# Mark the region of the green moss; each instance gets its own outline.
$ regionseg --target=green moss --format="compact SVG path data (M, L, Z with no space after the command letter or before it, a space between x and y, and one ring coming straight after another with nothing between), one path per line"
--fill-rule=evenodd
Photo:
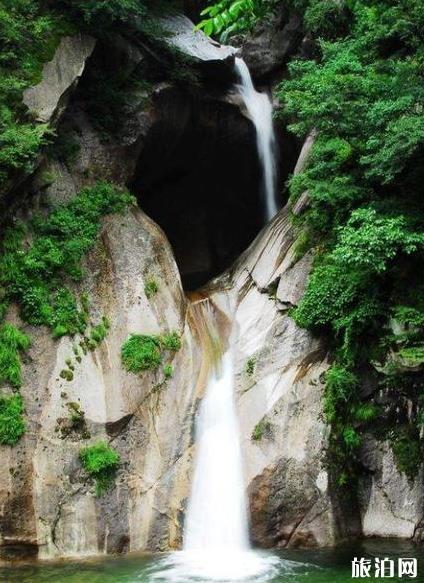
M71 369L62 369L60 373L59 374L60 377L69 382L73 381L74 375Z
M411 480L417 475L418 471L422 464L423 458L423 448L420 442L418 431L412 426L398 430L392 435L391 444L397 466L400 471L406 474Z
M84 468L91 477L95 480L96 486L96 494L99 496L106 492L112 484L118 467L120 462L120 456L114 449L105 442L99 441L93 445L81 449L79 456Z
M401 359L406 362L411 366L419 366L424 364L424 344L417 346L404 347L399 350L398 354Z
M379 408L372 403L360 403L354 410L354 416L357 421L362 422L368 422L376 419L379 413Z
M28 336L16 327L7 323L0 326L0 382L8 383L15 388L19 388L22 384L21 361L21 353L27 351L30 345L30 341Z
M170 379L173 375L173 366L170 364L168 363L164 365L163 369L164 375L166 379Z
M86 253L93 247L100 229L101 217L107 214L121 212L134 201L128 192L121 190L106 182L99 182L94 186L85 188L68 204L57 208L46 218L35 218L27 234L21 225L7 230L3 243L3 252L0 256L0 284L8 301L14 301L19 305L23 319L32 325L45 325L51 328L55 337L84 332L87 325L87 301L81 297L82 309L79 309L76 296L66 282L79 281L82 276L81 262ZM23 243L26 235L31 237L31 243Z
M70 167L75 163L81 148L78 138L71 129L67 128L65 130L60 132L53 144L51 144L46 148L48 156L53 159L56 159L66 163Z
M156 295L159 289L159 287L156 281L152 279L146 282L144 286L144 291L147 298L149 299L155 295Z
M162 347L167 350L174 351L178 351L181 347L181 339L176 331L172 331L163 335L159 337L159 341Z
M251 357L247 359L245 367L245 371L248 376L252 376L255 370L256 364L256 359L255 357Z
M19 440L25 431L25 423L23 419L23 403L21 395L12 395L10 396L0 396L0 444L5 445L15 445Z
M263 437L271 431L271 424L267 419L263 418L256 424L252 432L251 439L254 441L258 441L262 440Z
M300 233L297 238L293 245L293 261L292 259L293 264L297 263L307 252L311 248L312 244L312 240L310 231L304 228Z
M350 402L358 387L358 380L354 373L347 368L338 364L335 364L327 370L325 377L326 384L324 398L324 413L328 423L332 423L340 417L341 413L340 409L343 409L346 403Z
M109 327L105 325L105 321L102 321L101 323L93 327L90 332L90 339L97 344L101 343L106 337L108 332Z
M128 372L138 373L145 370L156 370L161 363L162 359L160 342L158 338L154 336L136 334L132 334L129 338L123 345L121 351L122 362L125 368Z
M163 351L168 350L173 352L178 351L181 347L181 341L177 332L173 331L159 336L132 334L123 345L121 349L121 356L124 367L128 372L138 373L145 370L157 370L163 359Z

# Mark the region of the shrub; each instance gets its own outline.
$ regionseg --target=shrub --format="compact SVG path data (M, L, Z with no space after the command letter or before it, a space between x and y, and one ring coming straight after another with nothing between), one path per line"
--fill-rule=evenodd
M146 282L144 287L144 291L147 298L149 299L158 293L159 287L155 280L151 279Z
M247 359L245 367L246 374L249 376L252 376L255 370L256 363L256 359L253 357L251 357Z
M90 340L96 343L96 345L102 342L106 337L109 330L110 325L108 320L104 315L102 318L102 322L96 325L91 329L90 334Z
M337 419L339 412L339 407L342 407L352 399L358 388L358 379L349 369L335 363L326 373L325 378L326 383L324 399L324 412L327 422L331 423Z
M94 186L85 188L72 200L67 204L57 208L46 218L35 218L28 234L21 224L7 230L3 243L3 253L0 257L0 285L5 291L5 296L8 301L15 301L20 306L22 318L32 325L46 325L52 329L54 336L59 337L68 334L83 333L87 325L88 316L86 307L82 299L82 310L78 306L78 301L71 289L65 285L64 281L80 280L82 276L81 262L84 256L94 245L101 225L101 217L107 214L121 212L134 201L128 192L118 189L106 182L99 182ZM31 234L31 243L24 243L24 236ZM96 333L102 333L99 328Z
M25 431L25 423L23 419L23 403L21 395L12 395L10 396L0 396L0 444L7 445L15 445L19 440Z
M161 344L158 338L154 336L136 334L132 334L122 347L121 352L122 361L125 368L128 372L137 373L148 369L155 370L158 368L162 360L161 349Z
M91 477L95 480L96 486L96 494L99 496L108 490L112 483L120 462L120 456L114 449L105 442L100 441L92 445L81 449L79 456L84 468Z
M419 435L414 427L407 427L402 430L396 431L392 437L392 448L394 455L396 464L399 471L405 473L412 480L417 474L423 459L423 451L419 439Z
M170 364L165 364L163 368L164 375L167 380L173 376L173 366Z
M172 331L172 332L162 335L159 339L161 345L164 349L172 351L178 351L181 347L181 341L179 336L176 331Z
M277 3L276 0L220 0L207 7L200 13L204 18L197 26L208 35L220 35L220 39L224 42L229 36L249 31L262 19L267 17Z
M265 435L269 433L271 429L271 425L269 421L264 418L259 421L255 426L252 432L251 439L254 441L260 441Z
M8 383L15 388L19 388L22 384L21 366L20 353L29 349L30 343L29 337L24 333L13 325L7 323L0 326L0 382L4 382Z

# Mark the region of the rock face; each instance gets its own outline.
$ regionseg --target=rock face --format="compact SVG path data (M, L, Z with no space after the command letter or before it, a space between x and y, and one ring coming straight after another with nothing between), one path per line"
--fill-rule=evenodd
M237 375L237 400L245 465L245 477L250 499L251 533L253 542L264 547L280 547L301 545L314 546L331 545L360 530L358 521L350 522L344 519L342 506L330 489L331 476L327 473L323 457L329 432L322 420L322 374L328 366L325 346L322 341L299 329L287 313L287 307L296 303L303 290L311 262L308 254L295 265L293 259L293 244L295 237L288 212L285 208L262 233L239 260L233 270L220 279L214 280L210 298L234 321L232 337Z
M95 44L95 39L87 35L77 35L70 37L63 37L52 60L44 65L42 73L42 79L39 84L24 91L23 102L39 122L50 122L59 116L66 104L66 96L70 89L79 79L84 69L86 61L93 51Z
M411 483L397 471L389 446L367 438L363 450L363 464L368 472L360 482L359 502L339 493L325 459L329 428L324 424L322 410L323 375L329 364L325 342L298 328L287 312L300 300L313 259L310 252L296 262L294 251L296 236L289 212L301 213L308 199L305 192L293 209L283 208L230 269L187 300L171 248L162 230L136 206L122 216L106 216L97 245L86 259L86 275L78 291L88 294L91 319L95 325L105 315L111 324L106 340L76 362L72 381L59 376L80 338L54 340L46 329L26 327L33 343L23 369L27 432L15 447L0 446L0 556L78 557L88 555L141 550L159 551L180 547L192 471L194 418L207 383L208 358L201 347L196 299L208 298L222 322L222 334L233 347L236 378L236 398L250 507L252 541L261 547L326 546L360 534L423 539L423 473ZM40 169L32 184L31 211L41 206L68 202L82 187L102 177L123 185L133 180L136 163L153 118L149 108L135 103L130 122L113 143L101 140L77 99L69 106L62 123L71 117L78 140L78 153L72 164L59 159ZM182 338L182 348L166 361L173 366L173 378L166 379L163 370L135 375L125 372L121 362L121 346L130 333L159 334L175 329ZM114 487L101 497L95 497L93 484L79 462L80 448L99 440L109 441L120 454L121 462ZM44 97L40 88L40 116L56 116L64 92ZM225 50L211 45L193 55L200 59L226 59ZM75 428L70 421L70 409L77 407L84 415L84 426ZM152 278L158 283L158 293L148 299L143 286ZM181 22L181 41L190 53L192 39L187 46L188 24ZM296 170L303 166L314 137L308 139ZM51 184L43 185L41 176L46 168L56 176ZM90 52L88 44L80 53L82 61ZM19 324L16 309L7 318ZM80 74L76 64L67 81Z
M87 260L87 276L82 287L89 295L93 322L106 315L111 324L110 333L97 350L87 353L76 367L71 382L59 377L78 339L51 340L50 333L39 328L28 330L33 340L28 362L24 367L25 384L22 390L27 409L28 431L16 448L1 448L2 477L1 490L3 555L13 552L36 553L43 558L85 555L143 549L160 550L178 546L189 487L194 412L205 385L204 369L196 332L196 323L184 295L172 253L163 233L137 208L125 215L106 218L99 243ZM286 314L279 311L279 301L265 287L280 277L291 277L290 247L293 237L287 213L283 211L246 253L232 272L215 281L209 299L234 322L232 337L235 347L238 400L246 468L246 478L251 500L253 540L265 546L283 546L287 544L332 544L336 539L334 512L327 486L328 478L320 458L327 433L319 419L321 386L319 378L327 363L321 343L298 329ZM183 345L172 361L174 377L166 382L161 371L137 376L124 372L120 359L120 347L130 333L156 334L175 329L182 335ZM122 461L115 488L98 499L77 457L82 446L100 439L109 440L120 453ZM76 403L85 414L85 436L75 431L63 432L71 403ZM152 277L158 282L160 292L149 301L144 292L144 282ZM270 423L261 441L250 439L255 425L266 418ZM246 375L246 359L255 358L254 374Z
M362 463L370 474L361 480L360 490L359 494L363 532L364 536L374 536L412 539L416 534L424 515L424 476L422 467L415 480L409 479L397 469L393 453L388 442L379 442L369 435L362 449Z
M39 329L29 330L33 341L29 362L24 368L25 384L22 390L28 418L27 432L17 448L1 448L2 473L1 504L3 509L1 542L5 551L18 547L26 552L29 545L38 548L39 557L74 556L149 548L164 549L177 544L179 534L176 527L186 494L189 452L195 383L201 361L197 356L192 337L186 331L186 303L171 250L162 233L141 211L135 209L125 215L106 218L98 246L88 259L86 267L88 274L83 287L90 297L92 318L96 320L104 313L111 321L110 333L99 349L86 354L75 368L73 381L59 378L66 359L72 358L73 348L78 339L53 341L48 332ZM174 329L183 335L183 346L172 361L176 375L166 382L162 372L144 374L142 378L124 372L120 360L120 347L130 332L157 334ZM78 460L80 446L101 439L110 440L120 453L123 461L115 489L102 498L96 498ZM76 403L83 412L90 441L76 431L67 435L62 432L63 420L69 416L68 403ZM160 287L153 303L145 297L144 282L154 277Z
M236 49L232 47L219 44L208 37L202 32L194 28L194 24L184 15L177 14L177 15L168 16L160 20L160 22L166 32L168 33L164 40L173 47L178 49L188 56L200 61L222 61L231 58L236 53Z
M285 6L280 6L275 13L260 23L252 34L243 45L242 50L242 56L248 65L253 77L260 79L268 78L274 74L282 71L289 58L299 47L303 38L302 24L299 16L295 15L287 17Z

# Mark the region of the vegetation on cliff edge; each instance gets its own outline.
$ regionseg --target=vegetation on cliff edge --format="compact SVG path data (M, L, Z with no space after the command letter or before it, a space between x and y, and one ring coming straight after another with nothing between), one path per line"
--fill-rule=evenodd
M378 429L382 438L390 438L401 469L412 475L417 470L424 449L419 430L422 426L422 414L396 414L396 406L412 399L420 410L424 396L422 385L424 302L422 276L424 265L424 218L422 192L424 173L424 52L422 3L418 1L351 0L339 3L312 1L297 2L307 28L317 40L315 59L295 59L289 66L290 78L281 84L278 94L283 103L281 114L289 121L291 130L303 139L314 128L316 136L307 167L289 182L293 202L303 192L308 191L309 207L300 222L315 250L315 264L304 296L293 316L299 325L327 335L332 339L334 364L326 376L325 415L332 428L332 444L330 450L338 468L340 483L351 482L358 466L358 455L362 432ZM365 375L390 397L391 405L380 403L362 388ZM416 358L402 358L404 350ZM411 452L411 463L406 463L407 451ZM405 447L406 434L409 446Z

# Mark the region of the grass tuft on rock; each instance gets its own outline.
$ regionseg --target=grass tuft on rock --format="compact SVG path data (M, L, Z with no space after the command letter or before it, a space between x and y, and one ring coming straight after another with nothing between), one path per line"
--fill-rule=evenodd
M156 370L161 363L162 359L161 350L161 346L158 338L154 336L136 334L132 334L123 345L121 351L122 362L127 372L138 373L145 370Z
M147 298L149 299L156 295L159 289L158 283L154 279L150 279L145 283L144 287L144 291Z
M79 455L82 464L87 473L95 480L96 486L96 495L100 496L106 492L111 486L120 462L120 456L114 449L105 442L100 441L92 445L81 449Z
M15 394L17 395L4 396L0 396L0 444L5 445L15 445L19 440L25 431L25 423L23 417L23 401L21 395Z
M22 384L21 364L20 353L27 350L30 345L30 340L27 335L12 324L6 323L0 326L0 382L8 383L14 388L19 388Z
M163 351L177 352L181 347L181 340L176 330L165 334L155 336L151 335L133 334L125 341L121 349L121 357L124 368L129 372L138 373L147 370L157 370L163 359ZM172 375L166 367L172 365L165 365L164 369L164 373L167 379Z

